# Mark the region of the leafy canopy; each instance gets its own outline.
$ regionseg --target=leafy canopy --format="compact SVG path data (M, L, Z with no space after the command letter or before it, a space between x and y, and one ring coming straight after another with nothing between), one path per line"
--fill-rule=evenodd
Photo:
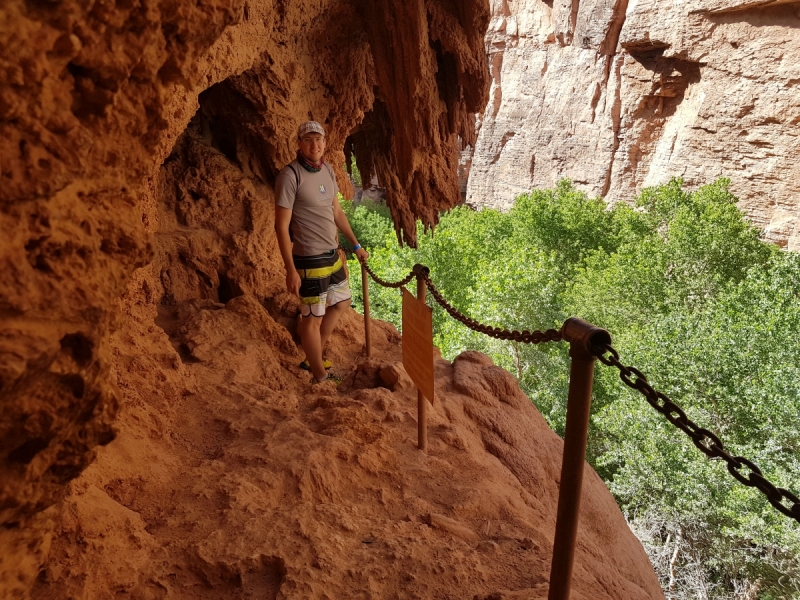
M432 280L452 304L469 316L492 326L529 330L559 327L568 316L578 316L609 330L624 361L642 370L655 387L682 405L691 419L719 434L731 452L752 459L777 486L800 491L800 257L761 241L759 231L743 218L724 178L691 192L677 179L643 191L633 206L621 202L609 209L602 200L589 198L565 180L551 190L535 190L519 197L509 213L460 207L443 215L435 233L418 230L419 249L399 248L386 206L373 204L344 206L360 240L371 252L370 265L383 279L400 280L417 261L430 266ZM718 462L707 460L689 440L622 383L613 370L600 365L596 370L588 459L607 483L638 532L646 531L653 562L662 550L671 556L675 544L678 569L698 576L679 578L675 589L688 599L703 594L725 599L745 584L758 587L760 598L800 598L800 528L769 505L760 493L737 483ZM563 435L569 361L565 344L528 345L491 339L468 330L434 305L435 342L448 359L469 348L482 351L511 372L554 429ZM400 324L400 294L370 283L372 316ZM359 269L353 269L353 292L360 293Z

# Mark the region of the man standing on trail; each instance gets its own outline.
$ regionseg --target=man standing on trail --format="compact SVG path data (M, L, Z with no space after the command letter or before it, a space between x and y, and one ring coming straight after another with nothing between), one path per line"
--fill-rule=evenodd
M300 366L313 372L312 383L326 380L330 363L323 360L323 349L345 308L350 305L351 294L346 272L338 251L338 228L353 245L357 258L363 262L369 255L359 244L337 199L338 188L331 166L323 161L326 144L324 128L316 120L301 123L298 130L298 150L296 159L282 170L276 180L275 231L286 271L286 285L289 293L299 295L302 303L299 333L306 358Z

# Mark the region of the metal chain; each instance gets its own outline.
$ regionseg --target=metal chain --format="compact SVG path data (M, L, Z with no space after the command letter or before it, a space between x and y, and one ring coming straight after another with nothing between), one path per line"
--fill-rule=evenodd
M727 462L727 469L733 477L746 486L756 488L766 496L771 505L782 513L800 522L800 498L788 490L782 488L778 488L765 478L758 466L746 458L729 454L725 449L722 441L712 432L699 426L687 417L686 413L663 393L655 390L640 371L633 367L626 366L620 362L618 353L611 345L594 346L593 350L598 359L606 365L616 367L620 373L620 378L626 385L642 394L650 405L667 419L671 423L689 436L696 447L710 458L719 458Z
M374 273L366 262L362 263L366 271L375 282L384 287L393 288L400 288L409 283L414 276L413 269L406 277L399 281L395 282L389 282L382 279ZM346 248L340 245L339 248L349 255L354 257L355 253L351 248Z
M447 302L431 281L429 276L423 275L424 282L437 302L455 319L474 331L499 339L516 341L525 343L536 344L547 342L555 342L562 341L563 337L559 330L551 329L544 331L523 331L503 329L482 324L464 315Z
M414 272L412 271L404 278L402 280L395 282L389 282L382 279L375 274L370 267L365 263L361 263L364 265L365 269L370 276L375 282L384 287L393 288L400 288L408 284L412 280L414 276Z

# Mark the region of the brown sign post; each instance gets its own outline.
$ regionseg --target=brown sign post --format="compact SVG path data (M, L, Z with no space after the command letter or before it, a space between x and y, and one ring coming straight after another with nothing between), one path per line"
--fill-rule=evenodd
M416 298L403 287L402 322L402 352L404 368L418 389L418 447L423 451L427 450L427 410L426 397L432 404L434 399L433 339L432 326L432 309L425 304L425 282L418 274L418 297Z
M365 262L361 262L362 295L363 300L364 312L365 347L367 359L371 357L371 326L370 313L367 266Z

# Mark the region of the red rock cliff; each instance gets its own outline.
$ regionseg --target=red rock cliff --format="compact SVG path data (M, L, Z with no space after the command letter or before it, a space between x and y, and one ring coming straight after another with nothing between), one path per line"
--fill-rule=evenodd
M354 152L364 174L375 172L384 184L399 233L413 243L416 217L435 225L437 212L459 201L456 174L458 139L470 140L473 114L487 102L483 37L489 18L487 2L260 2L225 0L213 3L133 2L7 3L0 11L0 149L2 156L0 270L0 395L0 597L98 598L125 593L137 598L440 597L540 594L546 589L560 444L509 377L477 355L437 366L442 399L431 420L435 433L430 457L421 457L411 445L413 395L397 358L397 333L378 324L379 361L356 364L363 334L355 314L347 315L330 354L348 378L342 390L310 390L292 333L297 302L285 293L272 227L274 175L294 154L292 137L298 122L311 117L326 124L331 161L342 178L343 148ZM659 597L658 583L600 479L588 472L584 547L580 548L576 588L586 597L629 598Z
M113 374L122 392L118 436L70 486L59 511L54 511L55 537L33 587L33 598L104 598L122 593L137 598L399 598L537 598L546 595L562 445L509 375L478 353L465 353L453 363L437 360L437 400L431 410L429 454L415 449L415 391L401 365L397 331L376 321L373 361L362 358L363 324L354 312L347 313L327 352L339 373L347 376L340 388L310 386L308 373L297 368L302 355L292 337L298 301L284 292L283 273L272 232L272 192L216 146L207 115L208 95L202 94L199 111L160 170L151 222L158 222L154 260L135 275L120 305L121 323L111 338ZM584 514L575 580L576 598L659 598L658 584L644 554L599 478L587 466Z
M119 397L111 376L109 338L119 311L117 301L136 270L153 258L153 235L158 229L155 192L158 170L200 105L198 99L204 90L203 122L217 146L266 188L293 154L292 135L298 122L311 117L324 123L329 132L332 161L341 173L343 143L350 134L358 139L355 154L388 182L389 202L407 241L413 241L415 216L434 224L437 211L458 201L454 167L457 137L473 130L469 117L485 102L485 63L481 42L488 20L487 2L279 2L133 2L42 3L8 2L0 10L0 153L2 157L0 315L2 322L0 382L4 410L0 420L0 518L4 548L36 553L44 538L35 523L93 458L96 447L112 441ZM241 283L229 274L231 285L257 291L264 278ZM248 269L229 258L224 272ZM215 270L209 283L215 294L219 278ZM252 199L257 204L268 191L259 190ZM224 196L214 193L214 202L224 204Z

